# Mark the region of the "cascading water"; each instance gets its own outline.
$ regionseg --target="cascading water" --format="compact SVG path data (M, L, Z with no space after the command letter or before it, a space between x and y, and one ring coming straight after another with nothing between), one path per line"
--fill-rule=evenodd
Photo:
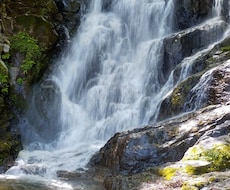
M23 167L13 168L10 172L15 169L19 168L22 172L30 172L31 166L39 161L42 166L38 167L42 170L35 170L41 175L54 174L58 170L70 170L85 166L91 155L103 145L115 132L125 130L136 127L148 122L150 115L146 114L149 99L157 93L162 85L160 81L161 75L160 71L161 52L162 40L159 39L170 32L170 19L173 9L173 1L168 1L167 4L163 1L113 1L112 5L112 9L109 13L101 11L102 2L98 0L91 3L89 12L84 19L77 35L73 41L73 45L67 55L60 60L60 65L55 74L51 76L49 80L53 81L60 91L59 104L60 113L59 113L55 123L58 126L51 126L51 130L55 127L60 128L55 130L57 134L54 132L45 130L45 134L40 134L40 136L44 135L54 139L51 144L45 145L41 142L32 142L25 150L20 153ZM31 147L38 149L31 152ZM49 136L47 133L51 133L55 138Z
M148 124L150 118L156 118L160 103L163 97L172 90L174 85L173 71L166 77L162 69L163 55L163 37L174 33L174 0L113 0L109 9L105 11L101 0L94 0L90 2L89 11L82 19L82 23L67 54L58 61L58 67L41 86L46 93L51 89L52 93L43 95L39 93L32 98L29 113L22 125L24 135L25 149L19 153L18 165L10 169L7 173L21 175L36 175L54 178L58 170L72 171L86 166L91 156L116 132ZM180 80L184 79L188 73L182 73ZM38 96L40 102L36 104ZM46 110L41 110L44 106Z

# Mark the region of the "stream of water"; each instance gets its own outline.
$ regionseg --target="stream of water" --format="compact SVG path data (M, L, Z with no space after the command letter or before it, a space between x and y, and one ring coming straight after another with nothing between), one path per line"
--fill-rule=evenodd
M166 77L162 70L163 55L162 51L164 38L178 31L174 31L174 0L113 0L108 11L102 10L102 0L92 0L87 12L83 17L76 36L72 40L72 44L67 53L57 61L55 71L40 85L40 89L34 91L38 94L31 98L31 107L24 119L20 124L23 132L24 148L20 153L17 160L17 166L10 168L5 175L0 178L4 185L10 189L13 180L18 189L59 189L85 189L79 184L72 185L59 181L56 175L56 171L73 171L80 168L83 170L87 168L87 164L91 156L103 146L116 132L135 128L148 124L150 118L156 118L159 110L159 105L163 98L173 89L175 82L172 77L173 71ZM197 54L181 63L184 70L179 80L184 80L188 75L189 65ZM214 16L220 16L222 1L217 1Z

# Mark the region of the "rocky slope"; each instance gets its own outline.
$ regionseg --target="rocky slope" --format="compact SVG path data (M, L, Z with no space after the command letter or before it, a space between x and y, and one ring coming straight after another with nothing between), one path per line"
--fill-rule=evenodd
M79 23L79 16L80 4L77 2L72 2L68 7L63 5L62 1L52 1L54 0L45 1L41 0L35 1L22 0L18 1L2 0L0 6L0 112L1 116L0 121L0 166L13 161L16 157L18 152L21 148L20 135L18 129L14 127L17 122L17 115L24 111L26 107L26 100L31 89L31 85L38 81L51 62L51 58L56 58L55 54L59 54L60 52L66 44L69 37L68 30L73 33Z
M188 27L201 23L208 15L213 1L191 1L187 0L179 3L177 8L181 14L186 16L182 18L177 14L178 28L185 29L165 39L163 51L164 63L161 81L165 81L169 75L169 71L174 70L174 78L175 87L172 91L162 102L159 109L159 114L157 118L152 118L152 124L147 126L129 131L116 133L96 155L94 155L89 164L90 168L88 172L76 172L70 173L63 171L58 172L59 177L65 178L72 181L84 180L87 184L93 181L96 183L102 183L106 190L125 190L174 189L191 190L201 189L206 190L221 189L225 190L230 188L230 152L230 140L229 136L230 130L230 43L229 34L222 40L217 43L213 43L223 31L227 29L229 23L226 13L223 12L223 20L214 24L198 25L192 29ZM183 60L191 63L189 68L190 76L179 82L179 77ZM213 45L204 51L200 51L209 44ZM224 1L225 5L228 6L228 1ZM188 6L188 3L195 6ZM192 15L193 19L189 21ZM104 7L109 7L109 4Z
M224 40L220 41L208 49L199 53L200 50L218 39L218 35L222 33L228 25L228 1L223 1L226 7L222 11L223 20L211 26L199 24L208 16L211 6L214 1L189 1L187 0L177 5L176 10L178 10L176 26L180 29L186 29L171 36L167 37L164 41L164 65L162 71L162 82L169 77L169 71L174 70L174 79L175 87L169 95L163 100L159 109L159 114L157 118L151 118L154 124L141 128L130 131L115 134L106 144L91 160L89 164L99 170L101 169L107 172L104 176L102 182L107 190L139 189L203 189L207 190L216 189L230 189L229 173L230 165L230 142L229 138L230 126L230 44L229 33ZM178 83L181 70L181 65L184 60L192 64L188 68L191 75ZM188 28L195 25L194 29ZM184 58L191 56L189 60ZM158 123L154 123L157 119Z
M214 189L229 189L230 149L230 138L229 140L230 127L230 59L227 59L214 68L204 73L200 79L205 78L210 81L206 87L208 91L206 96L209 97L206 106L196 111L185 114L172 119L160 122L157 124L134 130L115 134L91 161L91 165L98 166L109 169L109 174L105 177L104 184L107 189Z
M152 123L157 120L159 122L148 126L130 131L117 133L107 143L90 161L90 170L86 173L70 173L63 171L58 172L59 177L71 180L94 181L100 183L108 190L151 189L229 189L230 167L230 140L229 136L230 124L230 41L228 37L211 48L195 57L190 68L190 76L184 80L179 82L178 76L181 71L181 61L190 56L194 55L217 39L229 25L229 4L228 0L223 0L224 8L221 13L222 19L214 24L201 24L210 14L214 1L210 0L176 0L175 28L180 32L168 37L164 41L163 53L164 63L160 74L162 83L168 78L170 71L174 70L174 77L175 88L162 102L159 109L159 114L157 118L152 118ZM74 25L79 22L78 12L80 7L79 3L68 1L68 6L60 0L55 1L39 1L33 2L25 0L15 1L3 0L0 6L1 11L0 64L0 112L2 116L0 120L0 163L6 163L14 159L20 147L20 137L17 132L12 133L13 122L16 116L12 114L15 109L19 112L24 110L24 102L33 83L37 81L48 67L51 54L55 53L54 49L62 49L68 39L64 32L66 27L73 33L75 29ZM106 1L103 8L105 12L109 8L111 1ZM68 23L63 27L62 22ZM83 2L87 4L88 0Z

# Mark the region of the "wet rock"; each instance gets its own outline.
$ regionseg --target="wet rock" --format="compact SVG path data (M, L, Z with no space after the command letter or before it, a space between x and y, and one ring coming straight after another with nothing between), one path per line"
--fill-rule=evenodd
M148 127L141 129L136 129L132 131L115 134L91 161L93 164L109 168L114 172L133 173L142 171L149 167L157 166L164 163L177 161L181 159L188 148L194 145L203 134L215 128L225 127L216 122L217 118L222 118L229 113L228 112L229 106L218 108L210 108L213 110L203 110L189 116L183 117L179 120L179 119L163 123L158 126ZM225 110L224 112L218 114L218 110Z
M26 113L28 117L28 124L34 126L33 130L37 131L36 132L33 138L30 139L33 141L36 139L48 143L50 143L54 141L60 133L62 128L60 120L60 113L61 107L60 109L61 103L61 95L57 85L54 81L48 79L44 81L43 81L35 86L32 90L32 93L35 95L29 99L31 103L28 110L32 110L34 111L32 113L29 111ZM29 128L25 129L29 132L32 128L30 126L26 126ZM33 117L34 114L36 114L36 118ZM35 133L32 130L31 135ZM49 106L49 109L46 108ZM29 142L24 142L27 143L31 143ZM48 103L52 102L52 104Z
M73 172L63 171L59 171L57 172L57 176L63 180L69 181L67 182L75 185L72 186L77 187L80 183L80 187L84 186L84 188L92 190L105 190L105 188L103 185L103 179L106 173L106 171L100 168L97 168L97 170L91 169L87 170L89 171L80 170Z
M151 176L146 180L149 181L156 185L163 184L158 179L161 175L168 180L171 180L170 185L177 184L181 188L191 175L203 174L212 172L221 171L225 168L229 168L228 148L227 148L222 157L222 152L219 157L224 159L214 159L211 155L211 159L203 160L200 152L195 152L195 157L188 153L193 152L196 146L206 146L201 150L204 150L204 157L213 151L216 151L215 147L221 147L221 141L224 145L222 147L229 147L229 137L230 131L229 127L230 117L230 106L228 103L221 106L210 106L193 113L188 114L169 121L162 122L154 126L121 133L118 133L108 141L108 142L92 159L90 164L110 169L112 174L106 176L104 183L107 189L115 189L121 187L118 189L125 189L132 186L126 186L133 184L132 179L135 176L139 176L136 180L139 185L145 181L145 176ZM168 163L175 163L175 165L171 165ZM170 184L163 182L166 186ZM151 172L147 175L148 170ZM177 176L185 176L182 178Z
M175 3L176 26L180 29L184 29L189 28L200 23L205 20L218 5L218 1L220 3L219 1L213 0L176 0ZM223 0L222 3L223 3L223 7L220 14L226 21L229 19L229 4L228 0Z
M207 105L217 104L221 104L228 101L230 95L229 88L230 73L229 72L229 61L223 62L223 60L229 59L223 51L218 56L214 52L218 51L218 49L213 52L209 55L203 55L194 62L194 65L190 68L191 74L195 73L177 85L169 96L164 99L161 104L159 113L158 117L158 121L169 118L187 111L192 111L192 110L201 108ZM205 71L211 67L215 67L211 70ZM177 69L174 74L176 75ZM168 106L171 109L167 109ZM213 58L215 55L217 57ZM221 64L218 66L216 65ZM200 66L201 68L197 67Z
M189 106L185 107L186 106L186 102L189 102L191 97L190 95L192 89L197 83L199 81L200 75L196 75L188 78L184 81L178 84L178 86L176 86L172 92L169 97L165 98L162 102L160 107L159 114L157 120L158 121L164 120L182 113L188 109L189 109ZM170 109L167 108L170 107Z
M53 48L57 41L58 37L58 35L54 29L54 26L49 22L43 18L39 15L19 15L15 17L15 23L14 28L15 26L15 31L25 32L29 34L37 40L41 46L47 50L49 50Z
M21 148L20 139L14 139L19 135L15 135L17 130L13 127L17 119L13 113L22 113L26 106L25 100L28 96L30 85L39 79L44 71L48 66L52 51L55 47L59 39L58 33L55 29L57 25L61 25L61 21L57 19L59 12L58 8L53 0L40 0L35 2L26 0L14 1L3 0L0 4L0 65L0 112L1 116L0 121L0 141L3 145L1 151L0 165L5 165L7 169L7 163L13 161L16 157ZM24 34L24 37L29 37L28 43L23 42L19 39L13 42L11 38L19 33ZM25 63L26 52L31 52L31 49L36 50L36 59L29 56L30 60ZM23 52L23 48L28 50ZM5 143L7 144L8 149L6 148ZM18 45L18 49L14 47ZM34 42L31 46L31 41Z
M213 1L211 0L200 0L196 1L192 0L178 0L175 2L176 8L175 13L176 11L177 24L179 29L185 29L195 25L202 21L211 11L212 9Z
M163 55L164 62L163 65L163 71L165 78L168 78L169 72L186 57L190 56L194 54L208 45L213 43L214 42L219 39L219 36L221 36L226 28L227 24L223 21L219 21L210 25L211 24L206 24L189 29L175 34L171 36L165 38L163 42L163 48L164 46Z
M57 17L61 24L61 25L58 26L58 28L62 27L62 25L66 27L71 35L75 33L78 26L79 26L80 22L80 12L81 4L77 1L72 1L68 0L68 1L59 0L55 0L57 6L60 13ZM59 30L61 29L56 29ZM58 33L61 34L63 33Z

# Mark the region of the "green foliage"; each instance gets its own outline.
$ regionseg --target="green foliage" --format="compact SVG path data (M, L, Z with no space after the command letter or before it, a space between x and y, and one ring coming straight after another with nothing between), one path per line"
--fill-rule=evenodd
M193 175L193 174L196 175L214 171L221 171L230 168L230 145L220 144L222 145L215 145L213 148L209 149L205 149L202 147L193 147L190 151L189 155L186 156L182 159L185 160L202 160L210 162L210 164L209 165L196 167L192 166L189 165L185 167L185 171L190 174Z
M24 81L21 77L19 77L16 82L17 82L18 85L22 85Z
M29 34L22 32L17 33L19 34L14 35L11 39L11 47L13 51L19 52L23 54L25 58L24 59L23 63L21 66L22 70L25 75L31 70L36 63L37 62L41 60L42 56L42 48L38 45L38 41L30 36Z
M225 46L220 49L225 52L229 52L230 50L230 45L226 46Z
M5 64L0 62L0 87L1 91L3 94L7 94L8 92L9 85L8 82L8 74L7 67L6 69L4 65L2 64Z
M2 54L1 57L3 60L6 60L10 58L10 54L8 53L4 54Z
M222 146L217 146L211 149L206 150L203 154L203 155L208 162L209 160L212 164L211 168L208 170L213 171L218 171L223 170L228 168L229 170L230 166L230 146L228 145L220 145Z

